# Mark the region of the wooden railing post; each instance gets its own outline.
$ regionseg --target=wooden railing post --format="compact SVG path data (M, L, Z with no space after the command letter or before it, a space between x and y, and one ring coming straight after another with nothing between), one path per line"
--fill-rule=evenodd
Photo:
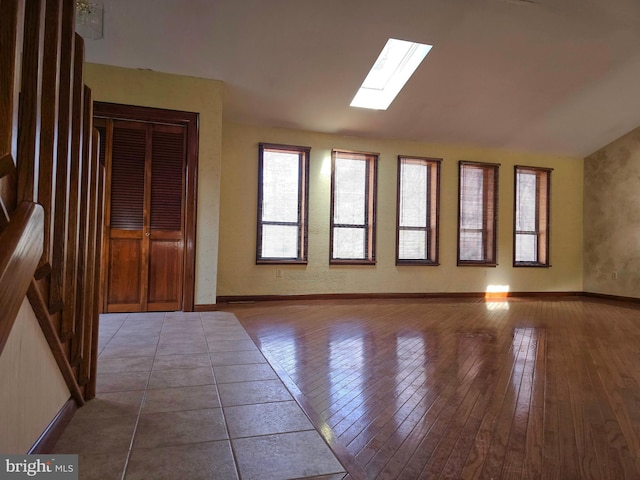
M50 273L51 269L50 261L53 221L55 182L57 151L59 80L61 33L62 9L60 0L46 0L46 16L44 50L42 90L41 119L39 158L38 203L43 206L45 214L45 221L43 255L37 277Z
M64 0L62 11L61 56L60 65L57 158L55 197L55 210L53 214L53 241L51 259L52 269L49 293L49 312L53 314L62 309L64 294L64 266L66 262L67 217L70 162L70 150L72 114L73 89L73 63L75 47L74 38L74 0Z
M41 120L42 71L44 44L45 6L44 0L28 0L25 5L24 38L22 57L21 90L19 108L18 151L17 163L18 171L18 198L22 201L37 202L38 186L37 182L39 165L36 161L39 153Z
M84 99L82 67L84 62L84 46L83 39L76 33L75 38L72 117L71 140L71 166L68 174L69 178L67 227L67 237L66 241L67 255L66 262L64 266L64 304L62 312L62 318L60 335L63 342L69 341L75 330L76 314L76 301L77 285L76 266L78 255L79 221L79 189L82 172L82 151L84 111Z
M17 158L17 141L18 99L19 91L18 78L20 57L17 53L22 51L22 25L24 14L24 0L1 0L0 5L0 16L3 20L3 26L0 32L0 58L4 59L0 72L0 157L10 158L15 167L15 158ZM10 175L0 175L0 230L8 224L11 212L16 208L17 196L17 178L13 170Z
M76 295L75 316L77 320L71 345L71 363L75 365L80 363L84 344L84 332L85 324L82 320L84 314L85 304L89 299L89 291L92 271L89 267L90 262L88 257L91 223L92 219L88 215L90 211L91 192L96 189L93 181L94 167L92 157L92 131L90 127L93 115L91 90L85 85L84 90L83 123L81 160L82 166L79 192L79 230L76 269L77 294Z

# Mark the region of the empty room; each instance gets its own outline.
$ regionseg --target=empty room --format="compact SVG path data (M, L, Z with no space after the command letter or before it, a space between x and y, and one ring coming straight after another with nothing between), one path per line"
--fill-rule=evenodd
M408 0L404 1L164 0L2 0L0 48L0 452L0 478L18 471L20 461L70 461L79 479L342 479L640 479L640 201L640 30L640 4L631 0Z

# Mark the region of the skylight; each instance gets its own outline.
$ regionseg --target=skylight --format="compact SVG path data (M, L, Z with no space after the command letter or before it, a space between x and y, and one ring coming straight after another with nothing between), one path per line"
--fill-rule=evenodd
M389 39L377 59L349 106L381 110L386 110L433 46L429 45L394 39Z

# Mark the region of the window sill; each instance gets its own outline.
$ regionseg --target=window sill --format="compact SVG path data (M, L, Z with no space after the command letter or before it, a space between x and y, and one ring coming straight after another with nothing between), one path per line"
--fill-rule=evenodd
M396 266L440 266L439 262L428 261L420 260L396 260Z
M496 267L499 265L496 263L483 262L465 261L458 261L456 265L460 267L460 266L464 267L468 266L473 267Z
M375 260L369 260L347 259L330 259L329 264L336 266L343 265L347 266L352 265L358 266L357 265L373 266L377 265Z
M521 268L525 267L534 268L550 268L551 266L550 264L536 263L530 262L532 263L526 262L521 262L515 263L514 261L513 267L516 268Z
M299 260L277 259L256 259L256 265L305 265L308 263L307 260Z

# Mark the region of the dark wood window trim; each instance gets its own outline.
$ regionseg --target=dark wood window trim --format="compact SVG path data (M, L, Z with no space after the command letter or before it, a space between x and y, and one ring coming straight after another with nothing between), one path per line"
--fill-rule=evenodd
M185 126L187 133L187 144L186 148L187 162L185 176L185 190L184 261L183 288L182 293L183 299L182 303L184 311L193 311L195 290L195 265L197 214L198 149L199 143L199 113L117 104L105 102L94 102L94 117L127 120L141 121ZM102 283L104 293L104 279Z
M546 268L550 267L550 221L551 189L551 176L552 168L524 166L516 165L514 168L514 200L513 267L523 267ZM536 213L535 230L517 231L517 221L519 209L518 185L519 175L520 172L534 174L536 178L535 209ZM536 255L537 261L516 261L517 245L517 234L525 234L534 235L536 239L537 250Z
M259 143L259 159L258 202L256 254L256 264L306 264L308 247L308 217L309 163L311 147L264 143ZM263 189L264 151L280 151L298 154L299 167L298 184L298 214L296 222L275 222L263 220L263 206L264 194ZM298 230L298 245L296 257L266 257L262 256L263 228L267 225L283 225L296 226Z
M348 150L334 149L332 153L331 192L330 223L330 265L375 265L376 221L377 172L378 153L365 152ZM364 222L356 224L339 223L335 221L336 177L336 162L342 159L366 161L364 208ZM349 228L364 229L365 233L364 258L336 258L334 252L334 238L336 229Z
M439 265L439 215L440 193L440 170L442 159L434 158L398 155L397 185L396 260L396 265L422 265L435 266ZM425 201L426 205L425 211L426 213L425 226L401 226L402 192L402 165L411 163L427 167L427 180ZM424 233L426 258L422 259L414 259L400 258L400 241L401 231L416 231Z
M497 266L497 230L498 208L498 192L499 170L500 164L480 162L459 161L458 210L457 266L475 266L492 267ZM482 229L463 229L462 225L463 215L464 173L467 168L472 169L481 169L483 173L482 214ZM471 230L475 230L482 235L482 259L461 259L461 251L462 233Z

